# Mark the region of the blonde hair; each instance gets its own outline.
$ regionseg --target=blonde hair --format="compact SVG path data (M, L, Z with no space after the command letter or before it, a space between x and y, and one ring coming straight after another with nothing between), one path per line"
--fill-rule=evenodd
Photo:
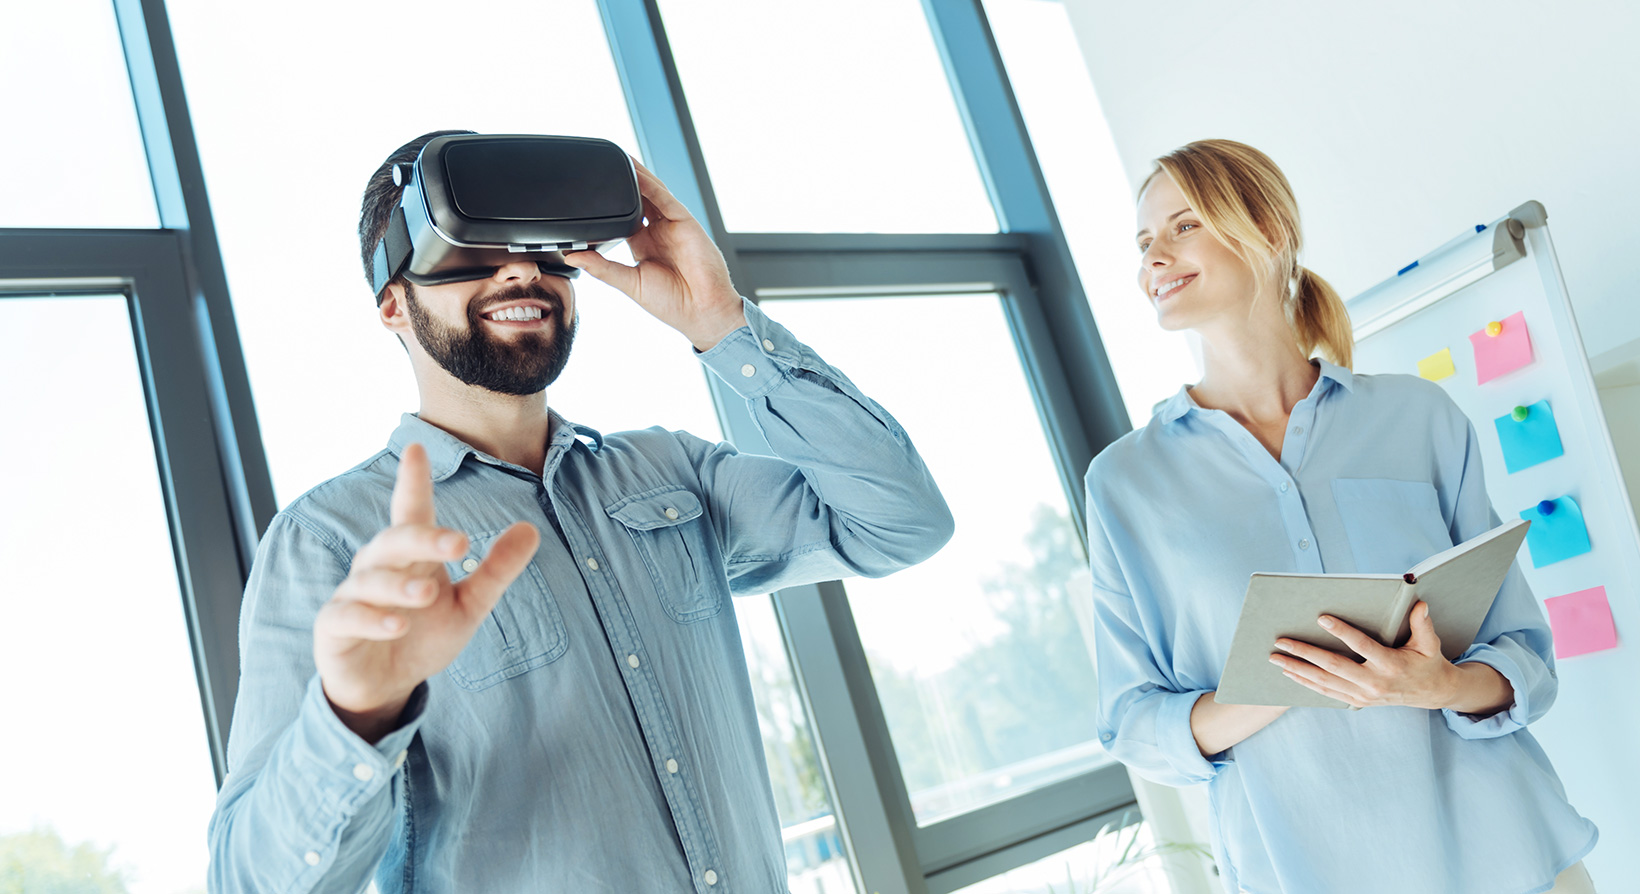
M1298 206L1292 190L1282 171L1268 156L1253 147L1231 140L1213 139L1192 142L1155 160L1157 167L1140 186L1140 195L1164 171L1173 179L1208 231L1253 269L1259 293L1272 278L1280 279L1283 309L1301 350L1309 357L1319 352L1337 365L1348 368L1352 363L1353 329L1341 297L1323 278L1297 263L1302 241Z

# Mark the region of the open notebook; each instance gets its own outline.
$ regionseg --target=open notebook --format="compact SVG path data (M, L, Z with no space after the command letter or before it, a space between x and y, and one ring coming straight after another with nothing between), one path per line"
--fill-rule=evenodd
M1327 614L1342 619L1388 646L1401 647L1410 637L1410 609L1419 601L1427 602L1443 652L1450 661L1464 652L1472 643L1526 535L1529 522L1516 519L1424 560L1404 575L1253 573L1215 699L1221 703L1284 706L1347 707L1346 703L1324 696L1286 678L1269 660L1278 637L1302 641L1360 660L1351 650L1316 623L1320 615Z

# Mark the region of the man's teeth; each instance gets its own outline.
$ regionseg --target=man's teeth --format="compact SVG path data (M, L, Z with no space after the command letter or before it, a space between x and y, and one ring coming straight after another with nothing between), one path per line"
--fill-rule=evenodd
M1157 290L1156 295L1159 298L1184 285L1193 279L1193 277L1185 277L1180 279L1174 280L1164 285Z
M501 321L525 321L541 319L543 315L542 309L534 306L516 306L502 309L486 315L489 319Z

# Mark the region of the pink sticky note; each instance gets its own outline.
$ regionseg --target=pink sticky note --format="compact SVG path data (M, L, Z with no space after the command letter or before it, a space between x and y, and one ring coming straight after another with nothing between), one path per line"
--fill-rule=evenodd
M1533 355L1530 337L1523 312L1517 312L1501 321L1501 332L1494 336L1485 327L1469 336L1476 357L1477 384L1483 384L1532 362Z
M1553 635L1556 658L1564 658L1614 648L1618 642L1605 588L1601 586L1545 600Z

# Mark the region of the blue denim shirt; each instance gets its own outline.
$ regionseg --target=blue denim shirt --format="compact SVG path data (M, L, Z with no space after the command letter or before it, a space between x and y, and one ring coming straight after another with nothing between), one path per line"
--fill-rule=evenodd
M953 522L942 497L905 432L888 413L748 301L747 324L699 358L742 396L776 456L758 456L659 428L605 435L556 417L543 476L495 459L409 414L383 452L299 498L277 515L261 543L241 609L241 680L229 741L229 770L209 829L212 891L359 894L373 882L381 892L678 892L762 894L787 890L785 858L731 597L847 575L883 576L930 556L950 538ZM439 523L470 534L471 553L448 568L458 581L510 523L527 520L542 530L540 551L452 665L416 689L399 728L372 746L344 728L326 703L312 661L312 623L360 548L387 525L399 452L414 441L428 448Z
M1410 375L1366 376L1322 361L1316 386L1292 410L1279 461L1228 413L1200 408L1185 389L1160 407L1151 422L1102 451L1087 472L1090 555L1094 580L1100 738L1113 755L1147 778L1173 785L1209 782L1216 856L1227 890L1253 892L1512 894L1549 890L1556 875L1592 849L1597 830L1569 804L1554 768L1527 728L1551 706L1557 690L1549 626L1518 567L1512 567L1474 642L1457 660L1493 666L1514 689L1513 704L1488 717L1406 707L1294 708L1225 753L1203 758L1190 731L1190 711L1200 696L1217 688L1251 572L1402 573L1424 559L1500 524L1487 495L1475 429L1439 386Z

